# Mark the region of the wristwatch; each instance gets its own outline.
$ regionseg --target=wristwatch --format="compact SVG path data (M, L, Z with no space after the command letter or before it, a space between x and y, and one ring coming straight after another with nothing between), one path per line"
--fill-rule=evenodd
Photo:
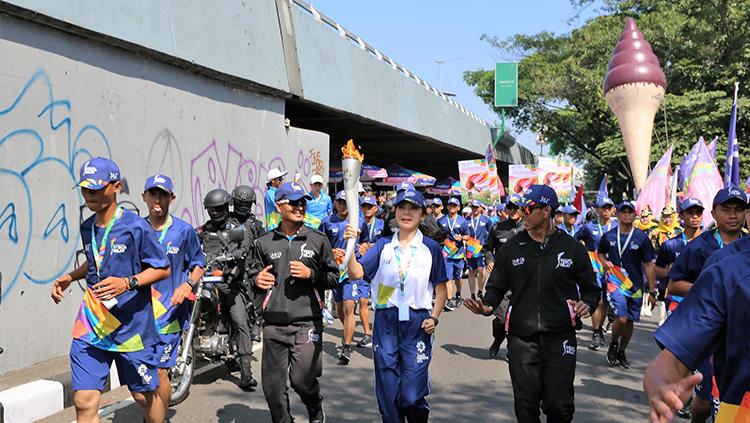
M139 287L139 283L136 277L134 276L132 277L131 277L128 283L127 290L129 291L133 291Z
M194 291L198 285L198 282L193 280L190 278L188 278L186 282L191 288Z
M435 326L438 326L439 322L439 319L437 317L433 316L429 316L428 319L430 319L434 321Z

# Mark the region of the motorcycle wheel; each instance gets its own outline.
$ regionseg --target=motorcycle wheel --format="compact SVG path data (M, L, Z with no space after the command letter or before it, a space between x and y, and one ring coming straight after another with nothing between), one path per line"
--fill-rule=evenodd
M184 367L184 371L179 374L179 364L170 369L170 379L172 387L172 394L170 398L170 406L176 405L184 401L188 397L194 369L195 359L194 348L191 343L190 349L187 358L187 362ZM181 345L178 354L181 355L183 346Z

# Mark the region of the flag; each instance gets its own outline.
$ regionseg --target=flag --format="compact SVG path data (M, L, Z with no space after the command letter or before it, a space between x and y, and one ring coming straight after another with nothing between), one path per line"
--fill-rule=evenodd
M455 241L450 239L446 239L444 242L443 253L445 257L451 257L458 253L459 249L458 245Z
M679 170L679 166L676 166L671 176L670 181L670 185L669 196L667 205L671 207L673 210L677 210L677 182Z
M698 141L694 145L689 152L685 157L680 165L680 172L678 176L678 189L682 190L686 190L685 181L689 178L698 155L699 148L701 143L705 143L701 136Z
M577 219L576 224L580 224L584 222L588 212L587 207L584 196L584 186L580 186L577 191L574 199L573 204L580 213Z
M471 237L466 241L466 258L471 258L479 255L483 247L480 241L477 238Z
M605 174L600 183L599 190L597 194L595 206L601 203L604 199L610 197L608 196L607 181L607 175Z
M705 205L711 204L715 195L723 186L721 176L714 162L711 158L707 148L704 142L699 142L699 147L697 157L689 177L685 182L687 187L687 194L691 197L698 198ZM706 209L703 215L703 227L707 228L712 220L710 210Z
M716 136L711 142L708 146L709 153L710 153L712 158L715 160L716 158L716 145L718 140L718 136Z
M632 298L641 298L643 294L640 288L636 288L624 268L615 265L607 274L607 291L610 293L618 290L624 296Z
M604 276L603 265L600 260L596 251L590 251L588 252L592 267L594 272L596 276L597 281L601 287L602 285L602 281Z
M499 177L497 172L496 161L494 154L494 149L492 145L493 144L489 144L485 156L487 162L488 170L490 177L495 179L497 183L497 187L498 195L501 197L505 196L506 194L503 184Z
M668 203L670 188L670 180L669 176L671 164L670 165L673 147L671 145L654 167L648 177L636 200L636 211L639 212L647 208L655 213L659 213Z
M739 186L740 182L739 173L739 147L736 134L737 104L737 99L739 83L735 82L735 86L734 101L732 106L730 122L728 145L727 146L726 162L724 176L724 187Z

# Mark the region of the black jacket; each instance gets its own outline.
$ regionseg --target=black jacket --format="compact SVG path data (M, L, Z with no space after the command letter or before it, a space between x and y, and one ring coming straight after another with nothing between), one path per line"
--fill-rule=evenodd
M339 271L329 242L324 234L303 225L294 239L290 240L278 228L261 236L255 241L253 259L249 272L250 279L254 285L258 273L269 265L273 265L269 272L275 276L276 282L270 293L270 298L263 312L263 317L266 324L279 325L286 325L298 322L322 322L321 308L314 290L316 288L322 300L325 290L336 287L339 277ZM290 262L299 260L312 270L310 279L294 279L290 273Z
M580 297L589 307L591 311L595 310L600 298L600 293L588 254L584 246L573 238L559 230L555 229L544 244L534 241L525 229L506 243L499 251L495 261L495 266L487 282L484 303L494 308L498 305L506 292L511 289L509 335L523 337L527 337L542 333L574 331L575 326L572 322L566 299L578 300L580 290Z
M523 230L523 220L513 221L511 218L494 225L489 232L487 240L483 246L486 256L489 261L494 261L494 258L500 249L505 243Z

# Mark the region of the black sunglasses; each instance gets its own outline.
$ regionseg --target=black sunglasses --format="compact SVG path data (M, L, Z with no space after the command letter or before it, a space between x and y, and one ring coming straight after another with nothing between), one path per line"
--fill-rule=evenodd
M533 206L525 206L521 208L522 212L526 215L530 215L532 214L534 210L541 209L542 209L547 206L543 205L535 205Z

